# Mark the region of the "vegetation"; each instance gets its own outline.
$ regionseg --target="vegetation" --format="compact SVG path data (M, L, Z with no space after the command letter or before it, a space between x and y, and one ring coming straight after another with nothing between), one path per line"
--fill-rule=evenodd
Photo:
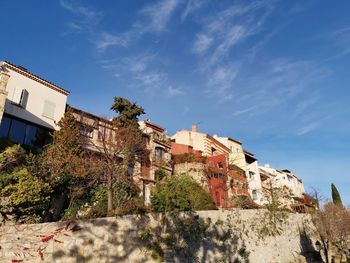
M169 178L165 178L162 180L157 182L155 187L152 190L151 202L153 206L154 212L177 212L182 211L205 210L211 210L216 208L209 193L204 190L193 178L185 174L174 176Z
M334 204L343 207L342 201L339 193L335 185L332 182L331 186L331 190L332 198Z
M329 262L330 250L335 249L340 256L342 262L343 255L347 255L348 246L348 242L350 238L350 211L337 204L331 203L327 203L322 207L318 210L313 213L312 216L313 222L315 226L316 232L320 239L320 243L327 263ZM350 257L346 259L349 261Z
M206 163L206 157L197 157L192 153L183 153L185 154L181 154L173 156L173 160L174 164L186 163L186 162L190 163L193 162Z

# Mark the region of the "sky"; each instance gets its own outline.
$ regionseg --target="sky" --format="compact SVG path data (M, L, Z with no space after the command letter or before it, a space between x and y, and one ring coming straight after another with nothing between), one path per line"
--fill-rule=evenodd
M68 104L104 117L113 117L110 107L115 96L125 97L143 107L147 113L144 117L167 129L169 136L181 129L190 129L192 124L197 124L200 131L234 138L241 141L245 149L255 154L261 165L268 163L273 167L291 170L303 180L307 191L318 190L326 197L330 198L330 184L335 183L346 205L350 205L350 32L350 1L317 1L303 0L295 1L175 0L137 1L123 0L115 1L79 0L37 1L0 0L1 23L0 46L0 58L25 67L36 74L70 91Z

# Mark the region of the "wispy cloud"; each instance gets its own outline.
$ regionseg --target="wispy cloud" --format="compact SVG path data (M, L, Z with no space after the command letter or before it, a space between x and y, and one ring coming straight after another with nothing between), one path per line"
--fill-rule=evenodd
M191 14L198 10L208 2L207 0L188 0L186 5L183 11L182 10L181 19L182 21L186 20L187 17Z
M67 22L67 25L70 29L78 31L86 30L88 31L92 29L91 27L95 26L99 23L103 16L102 12L97 11L89 7L85 6L81 4L76 1L68 0L60 0L59 2L61 6L61 7L70 12L75 16L75 20Z
M117 46L126 47L127 44L125 40L118 36L112 35L108 33L105 32L101 34L101 38L97 41L96 46L97 49L102 51L109 47L113 46Z
M235 111L232 115L236 117L237 116L239 116L253 111L258 107L254 105L255 106L253 106L243 109Z
M176 88L171 87L173 86L168 86L167 91L167 95L170 97L178 96L183 95L186 93L180 89Z
M142 9L140 13L144 16L145 21L143 21L143 25L137 24L137 27L143 32L160 32L165 30L170 18L178 5L182 1L178 0L165 0L163 1L159 1L154 4L149 5Z
M192 49L194 53L198 54L202 54L206 51L207 51L211 44L212 44L213 40L213 38L212 37L202 33L197 35L195 42Z
M311 132L312 131L316 129L320 126L321 123L318 121L314 121L316 122L312 122L302 127L297 130L297 135L300 136L304 135Z
M212 93L213 92L220 95L221 96L226 96L225 92L233 86L233 83L239 72L239 68L236 64L232 64L232 65L221 66L217 67L213 70L211 75L208 78L208 92Z
M245 4L233 4L222 10L215 12L210 16L202 19L202 30L197 34L192 46L192 52L198 56L199 60L199 71L207 78L208 88L211 91L216 93L220 96L223 96L229 100L235 97L232 93L235 86L234 84L240 72L241 65L244 64L244 59L248 58L249 54L244 54L236 53L235 62L233 66L231 55L234 49L238 48L239 44L251 37L263 31L265 22L272 12L274 8L275 1L256 1ZM258 46L252 48L251 52L256 52ZM267 38L264 43L266 43L270 38ZM250 54L251 59L255 54Z

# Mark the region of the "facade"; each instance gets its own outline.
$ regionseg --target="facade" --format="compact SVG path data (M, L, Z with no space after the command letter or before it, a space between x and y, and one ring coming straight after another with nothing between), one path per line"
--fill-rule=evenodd
M263 197L261 181L258 163L258 161L252 153L245 151L244 151L246 163L246 170L245 170L248 183L248 190L254 202L258 204L262 204L263 202Z
M221 155L211 156L207 157L207 164L209 183L209 189L213 200L215 204L219 207L226 209L231 209L231 203L229 197L228 163L227 156L228 155L222 154Z
M212 137L224 145L230 150L229 155L229 164L232 164L237 166L243 170L245 171L246 169L246 163L244 151L242 145L242 143L236 140L229 137L220 137L216 134Z
M140 185L142 182L143 195L146 202L150 202L150 187L154 184L157 179L157 174L159 173L167 175L172 175L171 152L171 141L169 137L165 134L165 129L161 127L146 120L147 121L140 121L139 124L140 128L143 132L147 141L147 147L149 151L149 157L141 163L141 175L138 182Z
M197 126L193 125L191 130L181 130L176 132L172 137L175 143L180 144L191 146L194 150L201 151L203 156L213 156L223 154L230 154L230 149L217 140L211 136L205 133L198 132Z
M230 199L232 199L234 207L243 207L248 208L255 207L252 200L251 199L248 189L248 184L246 176L245 171L238 167L238 166L230 164L228 167L229 182L230 190L229 195L230 193Z
M280 201L285 205L291 209L300 212L304 212L307 207L313 207L312 198L305 194L304 186L302 181L294 174L290 171L286 169L283 170L272 168L268 165L264 165L266 166L259 167L262 184L264 189L268 189L272 187L282 189L283 193ZM268 196L264 196L264 203L268 203Z
M4 138L8 138L14 142L31 146L42 146L48 142L48 132L58 129L57 123L65 113L67 97L69 92L58 86L30 72L23 67L14 65L8 62L0 62L0 137Z

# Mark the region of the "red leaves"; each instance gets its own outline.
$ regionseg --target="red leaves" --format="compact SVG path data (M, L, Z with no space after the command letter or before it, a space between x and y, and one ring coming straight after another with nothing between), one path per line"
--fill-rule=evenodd
M41 241L45 243L46 242L47 242L53 238L55 236L53 235L47 235L49 236L45 236L41 238Z

